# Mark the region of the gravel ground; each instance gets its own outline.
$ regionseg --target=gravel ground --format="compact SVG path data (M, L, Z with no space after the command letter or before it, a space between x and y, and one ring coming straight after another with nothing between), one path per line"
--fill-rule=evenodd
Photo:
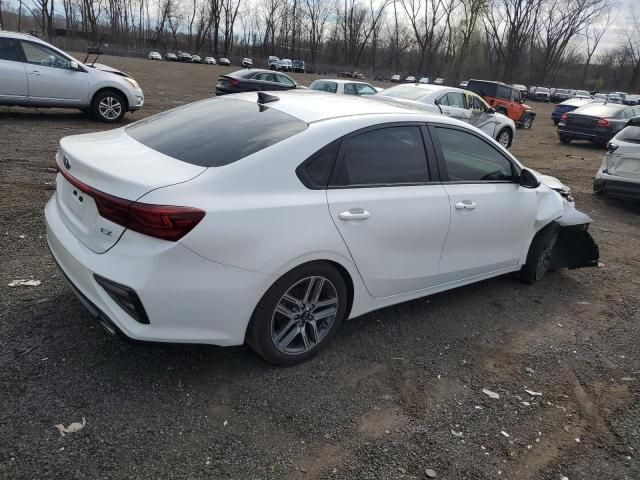
M594 196L590 187L604 151L588 145L559 145L550 117L550 105L533 104L539 115L531 131L519 131L512 150L526 165L558 177L573 188L578 207L594 218L592 232L601 248L601 268L556 272L530 288L506 276L389 308L347 322L335 341L320 355L304 365L286 369L269 367L247 348L134 344L108 336L81 307L55 266L46 247L42 211L52 192L54 153L61 136L107 128L76 112L0 108L0 421L0 478L13 479L413 479L427 478L427 468L443 479L640 479L640 297L640 206ZM146 92L146 107L126 117L128 122L212 94L218 74L229 68L104 57L103 62L133 73ZM62 436L54 426L84 420L83 430ZM12 280L31 277L43 283L36 287L7 287ZM500 394L497 400L482 393L483 387ZM295 75L306 85L315 77ZM524 389L543 393L532 397Z

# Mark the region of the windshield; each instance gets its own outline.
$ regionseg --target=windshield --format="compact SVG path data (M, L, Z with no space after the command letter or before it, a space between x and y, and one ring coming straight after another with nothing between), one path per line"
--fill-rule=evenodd
M299 119L275 109L252 102L234 99L213 98L190 104L153 116L132 124L125 128L126 133L137 141L152 149L181 161L195 165L206 167L218 167L232 163L295 135L307 129L308 125Z
M397 86L391 87L386 90L381 94L388 97L405 99L410 100L419 100L428 95L431 92L421 87L411 86L407 86L403 85L401 86Z
M590 93L586 91L580 90L579 90L575 92L576 95L583 96L590 96Z
M615 139L632 143L640 143L640 126L628 126L623 129L616 135Z
M549 93L549 89L545 87L537 87L535 91L537 93Z

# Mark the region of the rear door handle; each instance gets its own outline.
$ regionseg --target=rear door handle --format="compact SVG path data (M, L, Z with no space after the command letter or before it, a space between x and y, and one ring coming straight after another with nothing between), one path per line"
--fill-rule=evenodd
M353 208L342 212L337 215L342 220L346 221L357 220L364 220L370 218L370 212L361 208Z
M476 203L472 201L468 200L464 200L459 202L455 204L455 208L458 210L471 210L475 209L476 205Z
M30 74L35 75L41 75L39 71L35 70L36 71L31 71Z

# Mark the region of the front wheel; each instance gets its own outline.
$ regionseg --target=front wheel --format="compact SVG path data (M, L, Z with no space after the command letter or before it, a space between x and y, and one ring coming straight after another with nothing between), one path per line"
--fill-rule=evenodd
M536 234L532 242L528 253L526 262L520 273L520 278L524 283L531 284L541 280L550 268L552 263L553 251L558 238L559 226L554 222L545 227Z
M315 355L327 344L346 316L348 297L345 281L337 270L328 263L311 263L297 268L286 274L273 284L260 301L253 315L247 331L247 342L258 354L271 363L284 366L294 365L306 361Z
M522 122L522 128L525 129L530 129L532 126L533 121L533 117L531 115L527 114L526 114L523 119Z
M95 95L92 102L92 112L95 118L106 123L113 123L121 121L126 112L126 102L121 94L111 90L106 90Z
M563 135L559 137L560 142L564 144L568 144L571 143L572 139L569 137Z
M512 140L512 136L511 132L508 128L504 127L499 133L496 139L501 146L502 146L506 149L510 147L511 145Z

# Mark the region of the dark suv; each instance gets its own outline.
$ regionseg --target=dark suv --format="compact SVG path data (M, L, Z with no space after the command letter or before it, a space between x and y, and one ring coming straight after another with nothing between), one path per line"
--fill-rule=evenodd
M480 95L495 111L507 116L513 120L518 127L527 128L531 128L536 115L532 108L524 103L520 91L516 88L501 82L480 80L471 79L468 83L466 89L474 92Z

